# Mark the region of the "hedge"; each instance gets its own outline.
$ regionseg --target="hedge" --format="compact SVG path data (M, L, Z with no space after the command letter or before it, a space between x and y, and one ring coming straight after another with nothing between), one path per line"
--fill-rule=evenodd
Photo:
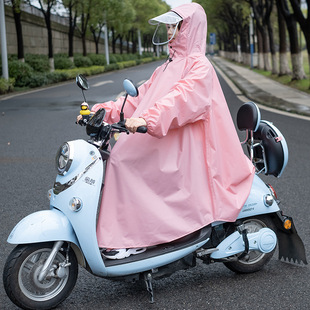
M13 78L8 79L10 80L3 79L5 78L0 78L0 94L5 94L9 92L13 91L14 87L14 85L15 79Z
M9 75L12 79L8 81L1 79L0 86L0 94L2 94L13 90L14 86L19 87L28 87L33 88L68 80L74 79L78 74L82 74L86 76L101 74L105 72L127 68L141 64L148 63L155 60L167 58L164 56L157 58L152 56L144 58L136 54L112 55L110 57L110 64L106 66L106 60L104 55L93 54L86 57L80 55L74 56L74 65L72 62L66 55L55 55L55 64L56 70L53 72L42 72L42 68L46 67L48 59L44 57L39 57L37 62L34 57L28 55L28 61L24 63L11 56L12 61L9 61ZM28 64L32 64L35 68L32 67Z

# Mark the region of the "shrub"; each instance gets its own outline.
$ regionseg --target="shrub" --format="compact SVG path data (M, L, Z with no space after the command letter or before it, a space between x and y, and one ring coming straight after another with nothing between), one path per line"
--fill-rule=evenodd
M45 55L39 55L31 54L27 54L25 57L25 62L31 66L36 72L48 72L50 69L49 64L49 60L47 56Z
M15 82L14 78L10 78L9 80L3 79L5 78L0 78L0 94L4 94L9 92L12 91L13 91L14 87L14 82Z
M110 63L109 65L105 66L105 71L109 71L118 70L119 68L118 64L116 63Z
M120 69L124 69L124 65L123 62L118 62L117 65L117 69L122 70Z
M154 61L153 60L153 58L151 57L146 57L148 58L143 58L141 59L141 63L144 63L142 64L147 63Z
M86 56L75 56L74 59L74 65L79 68L80 67L88 67L92 66L92 62L90 58Z
M9 54L8 57L8 61L18 60L18 58L16 54Z
M54 71L47 74L47 80L48 84L61 82L62 81L66 81L68 79L68 75L65 71L63 72Z
M31 75L26 81L25 86L27 86L31 88L39 87L44 85L48 84L48 81L45 73L39 72Z
M55 69L70 69L74 67L74 65L72 61L67 57L57 56L54 60Z
M123 59L122 55L118 54L117 54L112 55L115 57L117 63L118 62L122 62L123 60Z
M27 86L27 83L33 73L33 69L32 68L29 64L21 62L22 61L15 60L8 63L9 71L9 76L15 79L15 86L22 87Z
M99 54L91 54L88 56L91 60L93 65L100 66L105 66L107 64L106 61L105 55Z
M115 55L110 54L112 55L109 56L110 64L114 64L117 63L117 59L116 59Z
M146 58L153 57L153 52L143 52L142 54L142 58Z
M131 67L136 65L136 61L134 60L130 60L122 62L124 68L126 68Z

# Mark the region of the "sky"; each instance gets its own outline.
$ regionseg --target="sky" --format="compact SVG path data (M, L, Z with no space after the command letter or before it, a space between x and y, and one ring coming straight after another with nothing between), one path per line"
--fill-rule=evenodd
M174 8L183 4L190 3L193 1L191 0L166 0L164 1L172 7L170 8Z

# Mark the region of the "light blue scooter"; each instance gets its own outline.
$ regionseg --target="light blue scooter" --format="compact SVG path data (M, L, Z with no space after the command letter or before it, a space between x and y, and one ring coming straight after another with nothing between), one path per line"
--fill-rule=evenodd
M17 245L10 254L5 264L3 276L5 290L12 302L24 309L49 309L57 306L70 294L76 282L78 273L78 264L96 276L131 281L144 280L153 303L152 280L167 276L180 269L187 269L196 265L197 258L208 264L214 262L222 262L230 269L239 273L249 273L258 271L270 260L278 242L279 250L279 259L283 258L307 264L303 243L297 233L291 218L282 214L275 192L270 185L266 185L257 175L262 172L279 177L287 164L288 150L284 137L274 125L266 121L261 121L259 108L251 101L241 106L238 112L237 119L238 129L246 131L247 136L244 142L248 147L251 159L257 170L250 194L235 223L213 223L189 235L174 242L149 248L146 252L120 260L108 260L102 257L96 238L96 218L103 181L104 163L109 157L110 141L115 133L124 132L129 133L124 126L124 114L121 113L120 122L112 125L103 122L105 112L103 108L90 118L86 110L82 114L87 133L90 137L89 141L79 140L63 143L56 156L56 163L58 174L53 188L50 192L50 209L33 213L19 222L8 237L8 242ZM128 95L137 96L139 90L128 80L124 80L126 95L123 106ZM77 84L84 90L88 89L88 81L82 76L77 76ZM139 132L145 132L147 128L139 128Z

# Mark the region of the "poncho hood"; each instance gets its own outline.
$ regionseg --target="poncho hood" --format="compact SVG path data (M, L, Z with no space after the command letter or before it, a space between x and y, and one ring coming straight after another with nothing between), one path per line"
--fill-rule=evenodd
M169 46L178 53L180 53L185 56L196 53L201 54L205 54L206 50L207 23L207 18L204 9L200 5L195 3L191 3L180 6L172 10L174 12L181 16L183 20L182 25L178 34L177 38L170 43Z

